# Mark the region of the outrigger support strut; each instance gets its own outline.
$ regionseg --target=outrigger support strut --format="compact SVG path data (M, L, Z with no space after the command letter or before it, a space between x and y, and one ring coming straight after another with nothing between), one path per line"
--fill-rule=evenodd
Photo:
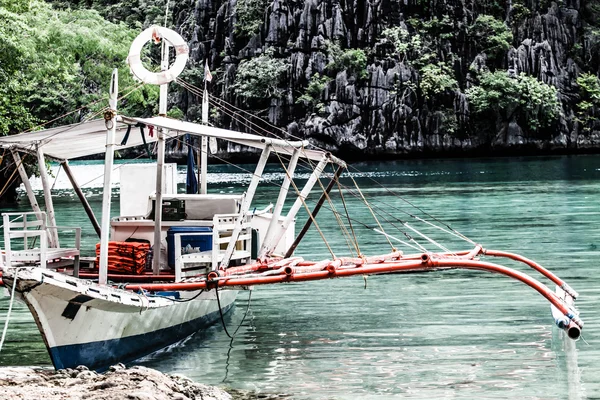
M82 205L95 231L99 238L101 237L101 229L99 224L90 205L77 182L71 170L67 160L62 160L61 164L70 181L72 186Z
M481 261L475 257L486 252L478 244L473 250L454 253L427 253L408 255L396 252L387 255L365 258L340 258L332 261L326 260L319 262L306 262L298 257L277 259L269 263L257 263L249 266L233 267L223 271L214 271L206 276L195 277L188 282L169 284L160 283L152 284L130 284L125 287L130 290L164 291L179 290L193 290L210 289L216 287L240 287L280 283L309 281L360 275L412 272L422 272L455 269L479 270L504 275L517 280L531 287L547 299L556 310L558 317L553 317L560 328L565 329L571 338L578 339L584 324L570 300L561 298L541 282L522 272L498 264ZM486 250L490 254L500 254L501 252Z
M327 198L334 185L342 173L345 168L339 165L333 177L317 202L312 212L312 218L308 218L300 232L295 239L293 243L287 251L284 258L292 257L291 256L305 235L312 224L313 220L316 216L320 210L324 202Z
M271 145L266 144L251 180L251 182L245 195L241 207L239 214L236 220L235 226L228 245L219 268L224 269L228 267L230 259L233 254L239 235L241 231L243 222L246 218L255 193L271 151Z
M28 175L24 168L22 160L17 150L11 150L11 152L21 179L25 187L27 195L31 205L32 209L37 215L41 215L41 210L31 186Z
M291 207L285 219L280 226L279 223L273 230L268 232L267 236L257 258L259 259L263 259L271 255L289 226L296 216L302 205L320 176L330 158L330 154L325 154L315 168L312 173L301 192L297 196L296 200Z

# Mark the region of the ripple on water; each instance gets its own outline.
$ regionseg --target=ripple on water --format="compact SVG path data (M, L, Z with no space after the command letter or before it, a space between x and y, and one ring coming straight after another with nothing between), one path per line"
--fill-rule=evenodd
M583 334L589 345L580 340L569 350L552 324L548 304L538 294L502 276L469 271L454 271L422 275L393 275L367 278L367 289L362 278L256 288L253 293L250 310L232 345L220 323L180 344L143 359L140 363L163 371L182 373L207 384L220 384L257 393L288 393L296 399L506 399L580 399L600 397L600 321L597 310L600 302L597 265L600 248L600 211L597 200L600 189L599 156L474 160L420 160L360 165L364 172L353 175L370 198L395 217L417 224L406 212L415 211L388 190L396 192L485 246L518 252L543 264L571 283L581 294L578 305L586 324ZM50 364L34 321L23 305L16 305L0 364ZM60 224L85 223L87 218L60 173L55 184ZM242 192L251 175L226 166L211 167L208 178L218 192ZM86 192L96 213L100 214L101 182L93 179L101 174L102 164L73 164L78 182L91 182ZM354 226L364 254L382 253L390 248L385 239L356 222ZM337 255L349 251L331 214L325 207L320 226ZM297 252L318 259L331 257L316 231L311 230ZM247 293L241 292L235 309L224 318L229 327L238 327L246 310ZM425 228L426 235L455 249L471 246L439 231ZM353 219L373 226L369 212L357 212L360 201L346 197ZM259 207L275 199L277 186L268 186L257 197ZM93 246L97 240L91 229L83 233L83 245ZM266 179L278 183L284 176L268 166ZM0 297L0 323L4 322L8 300ZM371 178L378 178L385 187L373 184ZM298 183L309 176L301 170ZM185 182L182 169L177 180ZM333 194L332 199L339 204L339 195Z

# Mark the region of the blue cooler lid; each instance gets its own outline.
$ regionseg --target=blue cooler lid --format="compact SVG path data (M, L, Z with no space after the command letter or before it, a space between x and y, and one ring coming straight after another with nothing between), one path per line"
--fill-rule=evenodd
M212 232L212 228L211 227L201 226L174 226L170 228L169 228L167 232L178 233L182 233L201 232Z

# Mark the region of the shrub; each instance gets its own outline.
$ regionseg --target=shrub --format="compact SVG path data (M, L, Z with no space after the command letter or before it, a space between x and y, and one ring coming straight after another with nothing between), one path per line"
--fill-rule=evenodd
M555 87L546 84L531 76L522 73L515 77L510 77L505 71L497 71L493 73L486 72L481 75L479 84L468 89L466 93L474 112L479 114L491 112L505 121L509 121L513 118L520 119L527 124L530 129L536 130L543 126L548 126L554 121L558 113L558 106L557 91Z
M454 77L451 69L440 61L439 63L426 65L420 69L421 76L420 87L425 97L429 98L434 95L442 94L447 90L455 89L458 88L458 83Z
M577 79L577 83L579 87L580 100L577 104L577 121L583 124L584 131L589 132L595 120L594 113L595 115L595 108L600 105L600 82L596 75L588 73L582 73Z
M264 19L264 15L269 3L268 0L238 0L235 6L236 19L235 28L235 33L243 37L249 37L257 33Z
M386 28L382 33L383 38L384 38L393 45L399 60L402 62L412 53L418 54L422 47L422 41L419 34L415 34L411 35L406 29L400 27Z
M513 38L513 36L508 26L505 25L503 21L497 19L489 15L480 15L475 22L470 28L476 42L481 50L485 52L492 59L499 55L510 48Z
M324 111L325 106L322 101L322 96L326 86L331 79L326 76L322 76L318 73L311 77L309 84L304 94L301 95L296 101L296 103L305 105L320 113Z
M367 68L367 57L365 53L362 49L352 49L342 50L338 44L329 42L328 45L328 55L331 60L326 69L335 73L345 70L350 74L355 75L360 79L365 79L368 75Z
M287 60L283 59L274 58L272 49L261 55L240 63L238 68L233 86L234 92L241 97L259 99L267 97L280 97L284 91L278 87L284 75L289 68L289 64Z

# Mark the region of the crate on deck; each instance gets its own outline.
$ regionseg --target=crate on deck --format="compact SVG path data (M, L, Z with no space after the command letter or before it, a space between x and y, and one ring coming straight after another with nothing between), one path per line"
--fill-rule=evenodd
M186 219L185 200L177 199L163 199L162 204L162 221L178 221ZM152 200L152 209L149 215L149 218L155 220L155 214L156 200Z
M108 244L108 272L118 274L142 274L146 267L150 249L149 243L131 242L124 242L110 241ZM96 255L95 268L99 268L100 246L100 242L96 246Z

